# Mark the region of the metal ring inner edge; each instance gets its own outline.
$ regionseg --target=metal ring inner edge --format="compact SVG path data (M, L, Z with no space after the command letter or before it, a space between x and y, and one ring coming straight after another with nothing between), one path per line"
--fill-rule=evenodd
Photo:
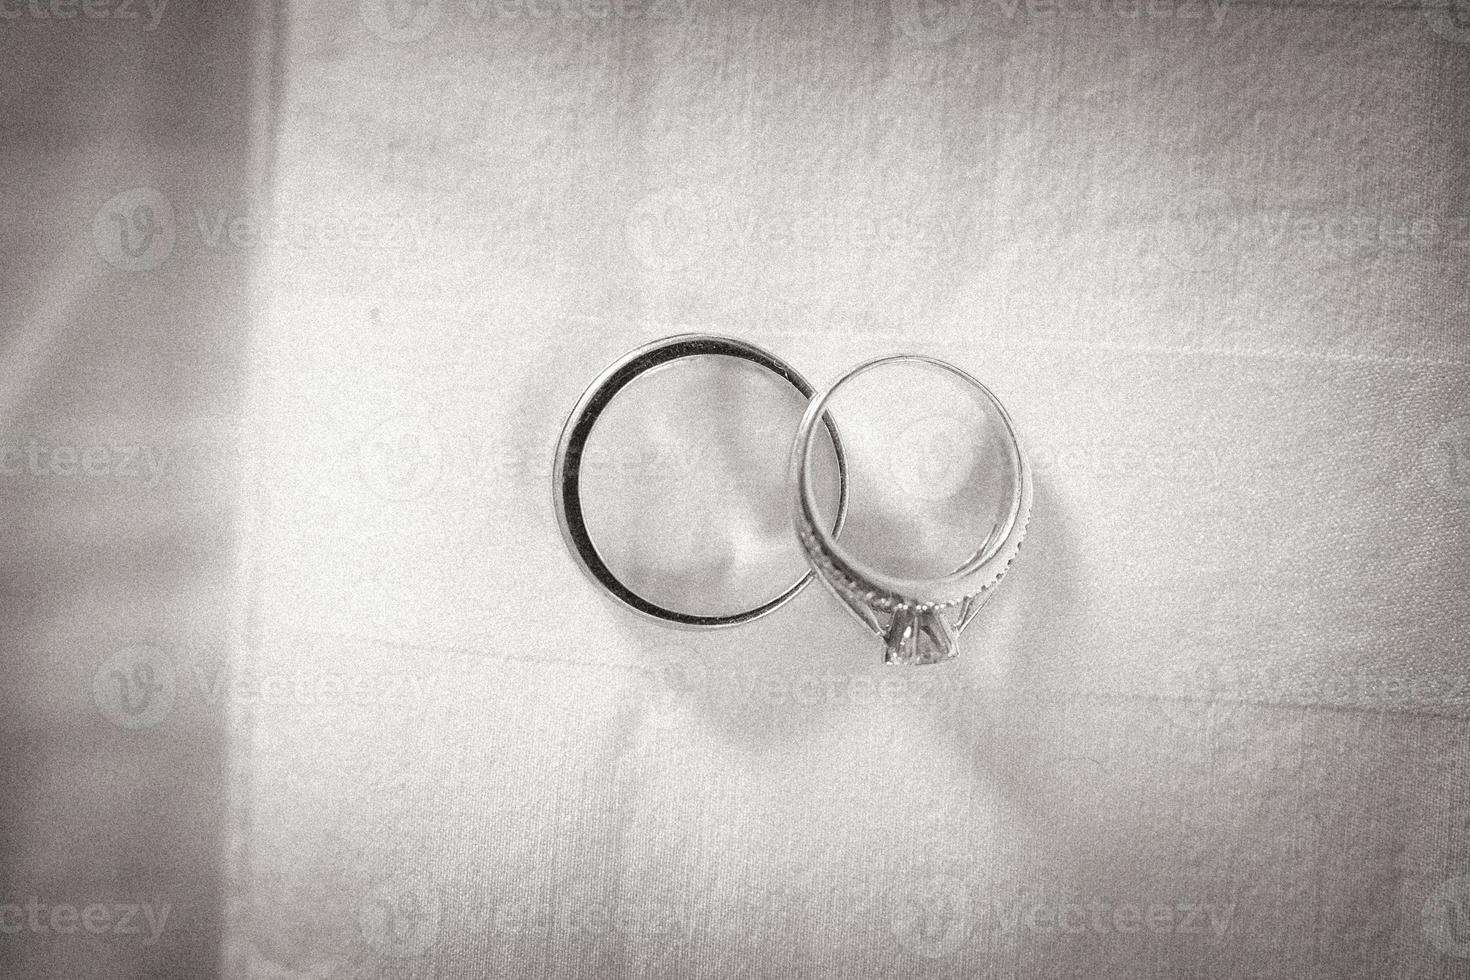
M583 451L594 425L607 405L633 380L657 366L686 357L702 355L724 355L747 360L769 370L797 390L809 403L816 392L812 385L791 366L773 354L747 342L723 336L691 333L667 337L634 349L605 369L583 394L569 416L558 441L553 473L554 505L564 540L579 566L594 581L635 612L660 621L694 629L722 627L750 622L781 607L809 584L815 573L811 568L777 596L749 610L725 615L701 615L670 609L644 598L620 581L599 554L588 533L580 499L580 470ZM831 534L839 534L846 514L848 485L845 456L834 422L828 417L823 419L833 446L839 477L838 509Z
M964 588L963 583L980 581L986 588L1002 575L1021 540L1031 505L1031 474L1012 421L1003 404L987 386L961 368L940 359L918 354L899 354L876 358L856 366L831 384L820 396L811 400L793 445L792 466L795 483L796 522L810 527L825 557L840 567L848 576L907 601L934 588ZM913 579L885 574L845 550L837 541L838 533L826 534L817 523L818 515L807 472L816 418L820 415L828 426L833 424L827 403L841 386L872 369L904 362L926 364L955 376L978 391L997 412L1007 438L1008 448L1018 478L1007 510L1003 529L996 539L994 548L987 554L977 554L965 566L949 574L928 579ZM946 599L919 600L949 604L984 590L979 587Z

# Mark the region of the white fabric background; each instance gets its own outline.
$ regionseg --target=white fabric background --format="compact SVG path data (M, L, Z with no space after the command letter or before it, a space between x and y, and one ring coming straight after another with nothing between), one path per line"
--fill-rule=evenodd
M1467 91L1470 37L1446 11L1386 5L1237 5L1091 5L756 3L619 7L441 3L398 10L340 1L235 11L176 3L156 28L26 17L0 25L6 239L5 446L141 442L178 460L157 485L6 474L5 651L13 682L0 688L1 901L169 900L176 911L162 942L30 934L0 937L0 972L22 976L457 977L771 976L1446 977L1470 973L1466 527L1470 479ZM603 364L637 343L685 328L734 333L770 347L822 384L865 357L911 349L946 357L986 380L1010 408L1036 466L1036 512L1021 561L947 667L885 672L873 641L818 588L767 620L724 634L674 633L629 617L582 578L563 548L549 505L550 454L565 411ZM177 684L151 725L134 730L96 681L141 647ZM105 233L137 187L172 204L176 242L132 269Z
M377 675L378 703L342 711L259 705L240 747L248 774L247 956L296 972L372 976L1437 976L1466 969L1450 917L1470 863L1465 744L1466 491L1437 444L1466 426L1465 99L1470 50L1406 9L1230 7L1219 27L1170 15L1054 17L978 4L956 34L882 5L704 4L670 20L483 14L451 3L421 12L424 37L384 39L348 4L293 9L281 57L273 210L290 218L418 222L419 239L271 248L259 323L253 666L265 675ZM873 642L819 589L764 622L721 635L681 635L630 618L579 577L556 532L549 501L550 454L564 414L597 369L638 342L689 327L763 342L823 383L860 359L901 349L936 353L981 375L1011 408L1037 464L1036 518L1022 561L950 667L895 675L881 670ZM1166 907L1140 932L1006 924L1018 908ZM1223 918L1221 934L1189 932L1194 905Z
M238 665L241 572L236 545L245 505L237 462L257 250L207 245L195 229L194 213L244 215L260 199L270 78L255 67L271 41L271 22L257 6L183 3L78 6L6 5L0 13L0 448L0 665L0 907L0 977L196 977L217 974L223 947L231 761L239 758L218 681ZM120 713L114 675L131 678L135 666L150 667L164 691L131 690L142 714ZM123 250L113 218L132 219L138 206L151 206L158 237L129 234L136 256ZM143 904L164 915L156 936L141 930ZM78 914L88 908L101 928L84 929Z

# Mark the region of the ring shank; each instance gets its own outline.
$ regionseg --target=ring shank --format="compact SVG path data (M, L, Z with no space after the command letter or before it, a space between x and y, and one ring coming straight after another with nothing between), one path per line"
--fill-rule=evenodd
M644 616L678 626L699 629L743 624L768 614L794 597L810 582L813 574L810 569L776 596L752 608L725 615L704 615L673 609L640 595L618 578L597 549L589 533L581 499L581 468L586 444L599 417L616 396L634 380L661 365L683 358L706 355L729 356L749 361L775 374L809 400L815 392L811 384L783 360L755 345L732 338L707 334L685 334L664 338L635 349L614 362L591 383L569 415L558 441L553 468L553 504L564 540L581 570L627 607ZM826 425L835 453L838 475L838 511L833 530L839 530L846 511L847 491L846 463L835 427Z
M813 564L829 584L866 605L885 610L904 603L941 607L961 603L988 590L1003 574L1019 549L1029 515L1032 495L1031 474L1011 420L1003 405L986 386L953 364L923 355L909 354L884 357L865 362L841 377L807 406L793 447L791 464L795 485L794 517L799 536ZM830 423L828 408L834 395L847 383L870 371L901 363L921 363L946 371L979 392L1000 421L1010 463L1015 472L1014 488L1000 524L960 567L947 575L931 578L907 578L887 574L859 559L839 543L837 533L828 532L822 525L811 476L811 459L818 420Z

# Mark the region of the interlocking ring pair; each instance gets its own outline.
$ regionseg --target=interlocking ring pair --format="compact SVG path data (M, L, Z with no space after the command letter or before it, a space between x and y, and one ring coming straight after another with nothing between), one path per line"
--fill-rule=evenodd
M742 624L772 612L799 593L815 575L854 616L884 642L884 662L898 664L930 664L949 660L958 653L958 635L972 620L1016 556L1026 529L1033 495L1030 470L1008 413L991 391L959 367L916 353L883 357L858 365L820 395L794 368L773 354L746 341L706 334L686 334L660 339L631 351L613 363L594 380L572 410L558 442L553 470L554 505L565 542L582 570L629 609L665 623L696 629ZM595 546L587 528L582 501L582 463L588 438L604 410L629 383L651 370L677 359L717 354L744 360L768 370L809 400L794 439L790 460L793 525L810 568L794 583L769 600L730 615L696 615L666 607L639 594L618 578ZM947 573L930 579L887 574L845 548L839 540L848 506L847 462L829 406L834 395L866 373L905 363L928 365L972 388L995 422L1006 476L1003 511L985 539L966 549L968 557ZM836 513L823 520L814 475L814 448L824 430L835 453L839 485Z

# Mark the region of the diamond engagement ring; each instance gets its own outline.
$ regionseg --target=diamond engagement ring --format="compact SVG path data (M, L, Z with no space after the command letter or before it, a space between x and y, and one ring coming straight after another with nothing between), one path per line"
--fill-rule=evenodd
M958 634L971 622L1017 554L1028 522L1032 498L1031 474L1008 413L992 392L968 373L943 361L920 355L899 355L868 361L849 372L807 405L791 455L795 528L801 544L819 578L859 621L885 642L884 662L911 665L939 663L958 653ZM957 498L957 485L980 486L994 510L970 530L973 546L963 541L939 569L908 563L887 544L879 552L902 567L884 571L858 555L854 542L840 543L830 519L824 518L813 478L813 451L819 423L832 424L834 395L852 389L857 378L883 372L923 374L898 389L903 395L857 406L875 416L907 409L905 402L921 403L926 392L950 387L969 395L975 407L964 416L941 416L935 424L977 459L966 462L946 444L929 457L960 473L961 481L929 479L915 479L911 453L920 424L890 442L891 484L905 485L925 499ZM898 551L918 538L910 514L898 508L889 516L906 531L898 536ZM849 429L847 453L855 474L853 434ZM960 513L972 517L976 509L966 503ZM838 416L847 431L848 415ZM948 531L942 528L936 539L943 540ZM856 518L849 513L849 531Z

